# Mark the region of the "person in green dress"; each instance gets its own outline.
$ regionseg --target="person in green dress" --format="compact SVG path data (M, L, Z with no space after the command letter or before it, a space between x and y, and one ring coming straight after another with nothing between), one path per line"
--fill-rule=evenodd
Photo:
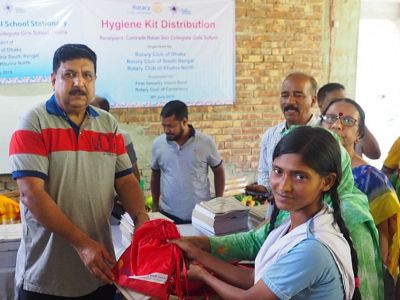
M360 290L362 299L375 300L380 300L384 299L383 265L381 259L379 244L378 233L372 217L370 213L367 196L359 191L354 185L350 158L346 150L341 146L341 154L343 174L338 190L341 201L343 218L350 232L354 247L357 251L359 266ZM218 237L187 237L187 239L197 246L226 261L254 260L267 237L269 230L269 223L266 223L259 228L245 232ZM285 219L289 217L289 213L285 211L280 211L276 221L276 226L280 225ZM325 196L324 201L331 206L331 200L329 196ZM337 135L333 134L340 145L340 141Z

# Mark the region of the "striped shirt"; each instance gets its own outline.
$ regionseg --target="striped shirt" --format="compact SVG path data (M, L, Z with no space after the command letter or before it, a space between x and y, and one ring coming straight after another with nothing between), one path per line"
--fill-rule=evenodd
M54 95L49 100L28 112L20 121L12 137L9 151L13 179L29 176L39 177L45 181L45 189L63 213L78 227L90 237L103 245L110 253L114 254L109 219L113 203L115 178L132 173L131 164L125 149L122 135L118 129L117 121L108 113L89 106L86 111L86 118L80 127L72 122L58 104ZM74 249L63 239L40 224L21 201L21 216L23 224L23 236L17 257L16 276L16 284L26 290L46 294L70 297L82 296L95 290L105 284L90 274Z

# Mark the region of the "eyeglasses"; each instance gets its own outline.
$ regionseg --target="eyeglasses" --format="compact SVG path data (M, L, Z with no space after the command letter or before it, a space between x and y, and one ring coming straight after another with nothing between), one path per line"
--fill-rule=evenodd
M83 80L87 82L91 82L96 79L96 75L93 73L89 71L86 71L80 74L79 72L71 71L67 71L62 74L62 78L68 81L73 80L75 80L78 76L79 73L81 77L82 75Z
M345 126L350 127L354 126L357 122L357 120L350 116L341 116L334 114L328 114L324 115L321 115L320 117L322 121L328 124L333 124L339 119L342 125Z

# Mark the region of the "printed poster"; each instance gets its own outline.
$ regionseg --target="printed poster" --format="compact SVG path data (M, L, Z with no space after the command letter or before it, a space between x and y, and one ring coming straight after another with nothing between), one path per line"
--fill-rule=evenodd
M179 99L190 105L210 105L233 104L235 96L235 12L233 0L159 1L89 0L67 0L27 1L0 1L0 97L2 93L1 86L7 85L7 94L18 94L22 86L29 91L29 85L50 84L50 74L52 70L52 57L55 50L61 45L67 43L84 43L93 49L98 57L96 90L98 95L108 98L113 107L143 107L160 106L171 99Z

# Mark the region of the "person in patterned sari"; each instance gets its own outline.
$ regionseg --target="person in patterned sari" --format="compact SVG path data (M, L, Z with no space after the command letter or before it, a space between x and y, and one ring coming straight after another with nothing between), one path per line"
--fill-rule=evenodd
M338 134L343 145L349 153L351 159L352 171L356 187L366 194L368 198L370 210L379 232L379 236L380 248L383 262L388 268L393 277L397 278L399 251L399 227L400 206L398 198L392 185L384 173L369 164L355 152L354 147L357 142L363 135L365 131L365 114L361 106L351 99L345 98L333 100L326 108L321 117L321 121L323 126L330 129Z

